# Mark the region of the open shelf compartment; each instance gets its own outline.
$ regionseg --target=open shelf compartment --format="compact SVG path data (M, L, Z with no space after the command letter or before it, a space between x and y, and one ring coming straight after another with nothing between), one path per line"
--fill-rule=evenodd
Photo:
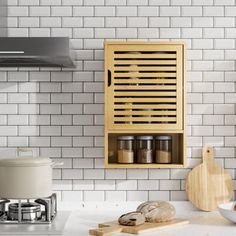
M185 164L185 150L184 146L185 140L184 132L178 133L150 133L146 134L142 133L111 133L105 134L105 167L108 168L184 168ZM117 138L120 136L126 136L126 135L130 136L131 135L136 137L142 135L146 136L144 135L152 136L155 138L156 136L169 135L172 137L172 162L168 164L163 164L155 163L155 151L153 151L153 160L154 162L150 164L138 164L140 163L122 164L117 162ZM113 159L109 158L109 154L112 152L113 154ZM134 160L136 160L136 155L134 155ZM153 148L155 148L155 145L153 145ZM155 143L154 138L153 141ZM135 149L134 152L135 154Z

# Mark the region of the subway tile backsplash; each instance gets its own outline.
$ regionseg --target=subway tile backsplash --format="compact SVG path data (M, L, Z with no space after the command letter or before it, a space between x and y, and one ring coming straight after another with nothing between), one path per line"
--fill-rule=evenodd
M8 36L40 37L55 36L69 36L75 55L77 68L73 70L49 68L1 68L0 75L0 157L15 155L16 146L31 147L36 155L48 156L65 164L53 170L54 189L62 201L139 201L160 199L165 200L186 200L184 180L190 169L201 162L201 149L204 144L213 144L217 161L225 167L235 180L236 156L236 117L235 113L236 93L235 85L236 79L235 65L236 53L235 39L236 35L235 25L236 19L235 0L71 0L9 0L8 21ZM104 39L118 40L183 41L187 43L187 73L188 125L187 154L188 164L186 169L103 169L103 126L104 122L103 67L103 45Z

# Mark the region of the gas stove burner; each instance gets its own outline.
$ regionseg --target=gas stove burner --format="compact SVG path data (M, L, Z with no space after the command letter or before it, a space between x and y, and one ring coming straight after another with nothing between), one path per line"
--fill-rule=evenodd
M39 220L41 217L41 208L40 204L29 202L25 203L23 203L20 205L21 209L21 215L20 217L22 221L32 221ZM8 219L11 220L18 220L19 218L19 204L17 203L10 203L8 207Z
M11 201L7 199L0 199L0 220L3 216L4 218L5 212L5 205Z
M21 199L16 202L16 200L12 201L11 201L7 199L0 199L0 224L50 224L55 218L57 214L57 198L55 193L52 194L52 195L47 198L43 198L32 200L27 199L23 200Z

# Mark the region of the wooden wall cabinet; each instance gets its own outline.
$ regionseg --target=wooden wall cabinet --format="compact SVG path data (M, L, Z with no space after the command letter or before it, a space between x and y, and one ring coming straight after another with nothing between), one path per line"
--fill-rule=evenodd
M185 155L185 47L183 43L167 42L130 42L106 41L105 44L105 139L105 167L110 168L179 168L184 167L186 158ZM117 137L123 135L150 135L154 136L167 134L172 136L172 153L173 159L171 164L158 164L154 163L150 164L125 164L111 163L107 154L113 152L117 159Z

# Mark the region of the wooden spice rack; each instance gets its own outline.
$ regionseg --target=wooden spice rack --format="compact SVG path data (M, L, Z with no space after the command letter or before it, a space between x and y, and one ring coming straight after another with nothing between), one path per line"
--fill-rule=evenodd
M183 43L165 42L114 42L106 41L105 44L105 167L110 168L181 168L185 166L186 157L185 148L185 47ZM108 152L113 152L117 159L117 136L130 135L136 136L141 135L147 135L156 136L165 134L172 135L172 164L158 164L154 163L150 164L126 164L110 163L108 156Z

